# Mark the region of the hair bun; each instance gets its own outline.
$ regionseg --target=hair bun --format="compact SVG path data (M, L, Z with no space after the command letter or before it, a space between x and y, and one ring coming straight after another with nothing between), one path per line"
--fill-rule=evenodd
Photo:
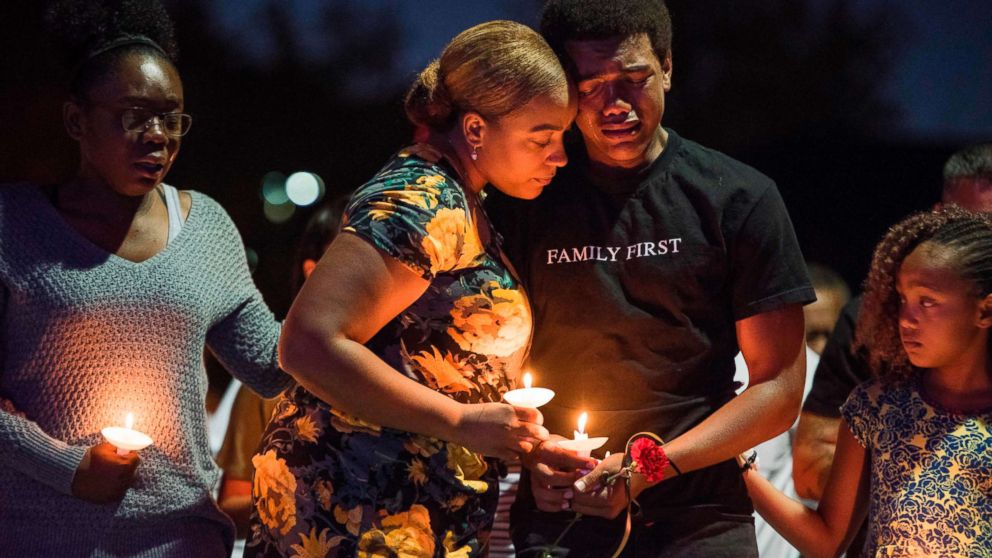
M442 128L451 117L453 110L453 104L442 77L440 75L440 59L435 59L421 72L408 91L405 98L405 110L409 120L415 124L435 128Z

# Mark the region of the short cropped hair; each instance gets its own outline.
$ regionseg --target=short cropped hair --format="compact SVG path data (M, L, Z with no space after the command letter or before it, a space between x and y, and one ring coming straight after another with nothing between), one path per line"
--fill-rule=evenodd
M668 56L672 42L672 25L668 10L663 0L547 0L543 10L540 29L542 34L561 60L568 62L568 57L564 47L567 40L604 39L614 37L623 37L646 33L660 62Z

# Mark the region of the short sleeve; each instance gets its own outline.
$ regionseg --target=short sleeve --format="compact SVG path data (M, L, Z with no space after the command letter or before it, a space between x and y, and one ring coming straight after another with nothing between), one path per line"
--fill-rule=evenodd
M852 434L863 447L868 448L871 440L879 428L879 412L877 398L878 391L877 382L871 381L859 385L851 393L841 408L841 414Z
M804 260L788 213L776 187L771 183L757 200L733 239L731 259L733 268L732 299L735 319L739 320L795 303L805 304L815 300L815 294L809 281Z
M462 188L435 165L415 163L411 161L382 171L371 181L360 188L353 196L345 211L345 230L357 235L428 280L439 274L472 267L484 252Z
M853 347L857 316L861 298L859 296L850 300L842 310L835 327L829 338L814 374L813 385L802 410L821 416L835 418L840 416L839 409L855 386L871 377L869 364L864 350L855 351Z

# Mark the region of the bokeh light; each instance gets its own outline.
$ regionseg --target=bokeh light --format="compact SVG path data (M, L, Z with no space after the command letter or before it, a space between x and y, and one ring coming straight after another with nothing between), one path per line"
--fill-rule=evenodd
M293 203L275 204L270 203L268 200L263 200L263 212L267 220L276 224L280 224L289 220L293 215L295 213L296 207Z
M302 171L293 173L286 179L285 186L286 193L290 201L299 206L308 206L314 203L320 199L324 192L324 185L322 180L317 174Z
M289 202L289 198L286 191L286 184L287 180L285 175L276 171L272 171L265 174L262 180L261 191L263 200L274 205L282 205Z

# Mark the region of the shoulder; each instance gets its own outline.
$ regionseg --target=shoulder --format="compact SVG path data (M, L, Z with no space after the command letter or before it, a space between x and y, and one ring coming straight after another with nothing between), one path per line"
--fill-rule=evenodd
M468 208L464 191L453 173L442 161L422 157L420 151L411 152L408 148L394 155L377 174L355 191L345 210L346 218L352 222L361 213L377 221L389 218L400 212L432 213L445 208Z
M40 186L32 183L14 183L0 184L0 220L3 226L1 237L8 237L30 230L34 230L39 220L44 220L48 218L49 214L43 206L49 203Z
M766 218L771 214L784 213L784 204L773 180L752 167L719 151L680 137L670 131L670 148L674 149L668 166L655 174L659 184L679 189L690 200L693 207L699 208L701 204L709 207L714 214L721 215L725 229L734 230L755 212Z
M237 227L223 206L210 196L197 190L181 190L180 195L181 204L184 197L188 199L189 206L186 226L192 226L207 233L208 237L218 241L228 241L235 239L240 245L241 239Z
M773 180L756 169L717 150L706 147L696 142L678 136L670 132L675 139L675 152L671 168L672 174L707 181L707 186L719 190L749 194L755 197L763 196L768 189L775 189L775 184Z
M0 209L5 205L15 205L35 204L44 199L41 190L42 187L34 183L20 182L14 183L4 183L0 184Z

